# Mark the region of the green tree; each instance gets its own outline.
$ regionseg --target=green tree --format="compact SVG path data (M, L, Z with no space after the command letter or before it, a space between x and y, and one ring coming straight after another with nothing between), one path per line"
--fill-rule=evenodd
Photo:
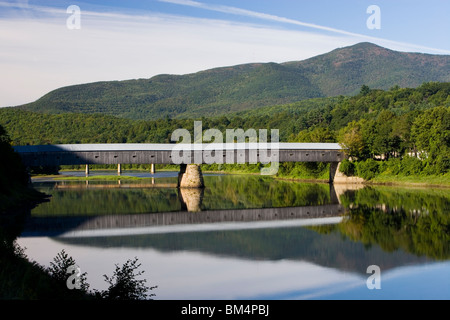
M148 287L145 285L146 279L138 279L136 278L144 273L144 271L135 272L141 265L136 257L134 260L128 260L121 268L117 265L115 266L115 270L111 278L104 274L105 281L109 283L109 288L105 291L97 293L103 298L111 300L144 300L150 297L154 296L154 294L148 294L148 290L152 290L156 287Z
M450 107L436 107L425 111L414 120L411 132L412 138L417 147L418 150L425 152L428 163L435 166L439 173L444 173L450 169Z
M77 266L75 260L66 253L64 249L60 251L50 264L50 266L47 270L51 277L55 280L61 285L65 285L67 280L70 276L69 270L70 267ZM86 280L86 273L82 273L84 274L80 274L78 279L80 287L78 288L87 293L89 286Z
M396 144L398 143L397 139L393 134L393 129L392 125L395 118L394 112L387 110L382 110L379 114L376 120L375 125L375 129L376 133L373 138L372 153L379 155L383 155L385 159L389 158L391 152L398 148Z
M336 140L334 133L328 128L319 127L315 127L308 130L303 130L298 133L294 140L297 142L316 142L320 143L331 142L335 142Z
M364 96L370 93L370 89L369 86L365 85L362 85L361 89L360 90L360 94Z
M338 141L345 149L345 153L350 157L359 159L364 158L366 153L365 150L366 146L363 138L361 122L352 121L345 127L339 131L338 137Z

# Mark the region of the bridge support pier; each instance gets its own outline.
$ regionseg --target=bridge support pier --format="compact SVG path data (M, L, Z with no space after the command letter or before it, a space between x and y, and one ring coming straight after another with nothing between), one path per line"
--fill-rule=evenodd
M347 176L342 172L339 169L341 162L331 162L330 165L330 183L335 184L333 185L340 184L363 184L365 180L360 177L354 176Z
M341 204L340 198L336 191L335 186L335 185L331 183L329 184L330 192L330 198L331 204Z
M89 174L89 166L87 163L85 167L85 173L87 177Z
M337 173L338 173L340 162L330 162L329 179L329 183L334 183L335 178Z
M183 188L204 188L204 184L202 172L200 166L195 164L191 164L187 165L182 163L180 166L180 171L178 175L178 187Z
M156 170L155 172L155 164L153 163L152 162L150 172L151 174L155 174Z
M181 207L182 211L195 212L200 212L201 210L202 201L204 194L204 189L202 188L179 188L178 191L179 198L181 203Z
M121 166L121 164L118 164L117 172L119 176L120 174L121 176L122 171Z

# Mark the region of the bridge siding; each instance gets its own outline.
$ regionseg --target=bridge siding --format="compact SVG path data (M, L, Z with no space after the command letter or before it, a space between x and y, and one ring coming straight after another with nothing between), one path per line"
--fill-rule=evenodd
M24 232L22 236L34 236L38 234L54 234L72 231L125 228L166 226L213 223L272 221L306 219L312 219L332 217L341 217L345 211L340 204L327 204L327 205L296 207L262 208L248 209L220 210L212 210L197 212L194 214L191 212L173 212L125 215L112 215L88 217L32 217L27 220Z
M40 152L32 153L20 152L23 162L27 166L48 166L71 165L96 164L174 164L170 151L145 151L92 151L88 152L76 151L71 152L63 151ZM277 161L276 152L278 152L278 162L341 162L345 157L343 152L338 150L310 150L286 149L277 151L269 151L241 150L223 151L223 163L227 163L227 159L233 158L234 163L240 163L249 162L249 157L251 153L257 153L257 162L263 162L268 159L272 162ZM203 159L203 164L209 158L200 156L202 151L196 151L197 157L195 155L193 150L191 153L191 165L198 158ZM262 152L271 152L274 157L264 157Z

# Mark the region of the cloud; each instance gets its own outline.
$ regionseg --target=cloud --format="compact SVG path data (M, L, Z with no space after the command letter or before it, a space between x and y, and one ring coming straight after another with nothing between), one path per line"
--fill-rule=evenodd
M338 29L304 22L296 20L273 15L239 8L221 5L214 5L188 0L157 0L161 2L176 4L187 6L195 7L203 9L208 10L237 15L271 21L278 22L311 28L323 31L328 31L344 35L351 36L361 36L357 34Z
M207 10L236 15L276 22L292 25L310 28L315 30L328 32L340 35L347 36L364 41L369 41L393 48L399 50L416 50L444 54L450 54L450 51L424 46L375 37L347 31L335 28L304 22L297 20L259 12L223 5L214 5L188 0L157 0L161 2L176 4L186 6L194 7Z
M0 18L0 106L17 105L33 101L52 90L64 86L88 82L148 78L161 73L184 74L205 70L210 68L255 62L281 62L305 59L341 47L354 44L366 39L359 35L276 16L225 6L216 6L188 0L160 0L167 2L262 19L259 24L165 14L154 12L114 12L112 8L81 9L81 30L69 30L66 26L66 21L69 16L66 9L32 5L25 2L17 3L0 2L2 9ZM310 27L310 30L300 30L262 23L267 20ZM398 47L393 49L406 48L397 43Z
M139 16L110 12L81 11L81 30L68 30L66 26L68 15L65 11L42 7L27 9L42 15L32 18L17 17L0 20L0 68L3 72L0 78L0 106L16 105L33 101L49 91L67 85L106 80L118 80L142 78L149 78L160 73L184 74L217 67L252 62L280 62L304 59L333 49L339 46L354 44L349 39L274 28L268 26L154 13Z

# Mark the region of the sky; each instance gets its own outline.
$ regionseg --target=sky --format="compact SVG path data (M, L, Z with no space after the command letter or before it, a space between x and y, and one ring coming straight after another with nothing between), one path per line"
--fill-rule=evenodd
M450 54L450 1L440 0L339 0L172 0L84 1L46 0L0 0L0 107L14 106L34 101L50 91L65 86L90 82L150 78L159 74L187 74L212 68L256 62L281 62L302 60L340 48L362 42L371 42L393 50L434 54Z

